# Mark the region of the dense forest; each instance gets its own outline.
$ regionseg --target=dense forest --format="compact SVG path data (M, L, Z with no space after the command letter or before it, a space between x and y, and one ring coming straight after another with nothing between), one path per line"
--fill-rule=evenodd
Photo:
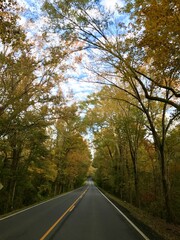
M81 120L78 114L78 108L76 104L68 105L59 86L62 76L54 71L60 72L57 61L53 55L53 49L49 49L47 54L40 59L33 54L33 45L27 40L25 32L17 22L18 16L15 14L18 9L14 1L2 1L0 7L1 7L0 36L1 40L0 65L0 151L0 182L1 186L0 195L0 212L4 213L20 207L34 203L49 197L72 189L81 185L86 177L90 162L91 157L87 142L82 138L83 129L81 125Z
M73 189L82 185L88 175L92 175L98 186L114 194L123 200L154 215L172 222L180 223L180 99L179 60L180 52L180 20L179 16L180 4L178 0L147 0L143 1L135 0L127 0L110 10L103 5L103 1L93 0L66 0L43 1L41 16L46 20L40 34L34 33L33 38L29 38L30 25L36 20L30 19L27 25L21 25L20 19L24 11L15 0L2 0L0 4L0 210L1 214L26 206ZM75 101L72 96L67 96L62 89L62 83L73 76L69 76L71 72L76 72L76 67L82 71L79 77L79 84L83 81L99 85L100 90L90 94L86 99L79 102Z

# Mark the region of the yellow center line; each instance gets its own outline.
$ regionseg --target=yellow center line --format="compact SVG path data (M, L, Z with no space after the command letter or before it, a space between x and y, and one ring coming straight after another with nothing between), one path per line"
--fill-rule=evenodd
M79 199L76 199L73 203L61 216L48 230L40 239L40 240L44 240L49 234L57 225L66 215L67 213L72 211L74 208L76 204L84 195L88 190L88 188L77 198Z

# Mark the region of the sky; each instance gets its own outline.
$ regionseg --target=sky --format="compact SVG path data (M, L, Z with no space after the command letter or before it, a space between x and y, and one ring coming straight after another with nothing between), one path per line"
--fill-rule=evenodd
M27 31L27 36L30 41L33 41L34 37L38 38L38 34L42 34L41 29L46 22L47 21L46 17L42 15L41 10L41 6L44 0L17 0L24 10L24 12L19 21L20 25L24 26ZM80 80L82 75L87 74L86 70L81 68L83 67L77 65L76 68L76 73L74 73L74 78L72 72L66 73L70 76L69 80L64 83L61 84L61 87L65 95L71 93L69 92L73 92L75 101L83 100L86 99L87 95L88 95L100 89L100 86L98 86L94 83L92 83L84 82ZM102 4L108 9L112 11L115 9L116 4L122 6L122 0L102 0ZM38 45L38 51L37 51L42 57L43 51L43 49L41 50Z
M88 82L84 82L81 80L81 76L88 75L89 80L92 78L91 73L81 66L77 64L76 68L76 72L73 73L71 69L66 72L70 76L67 81L60 84L63 92L66 97L73 92L73 101L72 100L68 103L71 104L74 100L76 102L85 100L89 94L99 91L102 86L97 84ZM38 34L41 37L42 32L41 29L47 21L46 17L42 15L41 10L41 6L44 0L17 0L23 8L24 12L19 21L19 25L24 26L25 31L27 32L27 36L30 41L34 41L34 38L38 38ZM111 11L115 9L116 4L123 6L122 0L102 0L103 6ZM92 155L94 155L94 150L91 144L93 138L92 134L88 133L84 138L88 141ZM41 55L44 54L42 49L37 45L38 51L35 52Z

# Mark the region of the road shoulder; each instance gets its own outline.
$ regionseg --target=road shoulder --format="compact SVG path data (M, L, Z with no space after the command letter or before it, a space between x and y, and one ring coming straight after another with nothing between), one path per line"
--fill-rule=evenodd
M131 205L126 202L124 202L118 198L100 188L99 188L108 199L121 211L146 235L151 239L155 240L179 240L180 238L180 227L172 224L168 224L164 221L162 219L156 218L152 216L147 214L146 212L139 209Z

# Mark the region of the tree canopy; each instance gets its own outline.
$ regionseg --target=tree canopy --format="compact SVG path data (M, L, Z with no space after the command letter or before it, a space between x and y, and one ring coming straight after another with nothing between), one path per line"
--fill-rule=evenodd
M163 218L170 222L178 222L180 217L177 212L179 202L175 196L178 191L179 175L179 139L180 93L179 66L180 46L179 15L180 5L178 0L147 0L143 1L135 0L126 0L123 5L116 5L113 10L107 9L101 0L46 0L41 11L47 22L37 37L28 38L28 30L17 21L22 15L22 10L15 0L2 0L0 4L0 212L4 213L72 189L81 186L89 174L93 174L95 180L99 186L114 193L123 200ZM76 67L80 85L82 81L98 84L102 87L99 92L92 93L85 101L77 102L62 91L62 83L69 79L69 83L75 76Z

